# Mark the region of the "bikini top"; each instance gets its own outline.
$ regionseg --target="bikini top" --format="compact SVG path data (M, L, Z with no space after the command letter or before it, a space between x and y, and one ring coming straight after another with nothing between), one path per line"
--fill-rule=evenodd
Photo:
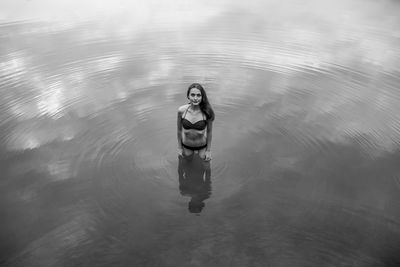
M183 115L181 120L183 128L187 130L191 129L198 130L203 130L205 129L207 125L207 121L204 118L204 114L202 114L203 118L203 120L200 120L195 123L191 123L189 120L185 119L186 114L189 108L190 107L188 107Z

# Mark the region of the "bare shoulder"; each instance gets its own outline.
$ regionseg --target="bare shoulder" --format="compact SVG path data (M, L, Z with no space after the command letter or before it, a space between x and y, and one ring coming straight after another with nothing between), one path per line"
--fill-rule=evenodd
M187 104L180 106L178 109L178 113L182 113L188 108L189 104Z

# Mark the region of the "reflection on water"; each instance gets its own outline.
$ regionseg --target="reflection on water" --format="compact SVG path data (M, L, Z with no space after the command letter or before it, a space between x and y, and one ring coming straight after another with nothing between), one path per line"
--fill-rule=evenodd
M194 156L193 153L191 158L179 157L178 173L179 175L179 187L180 193L184 196L191 197L188 206L189 212L194 213L200 213L205 205L204 201L210 197L211 193L211 166L210 162L204 161L197 156L198 155Z
M0 214L2 221L0 236L0 265L11 266L371 266L400 266L398 251L400 241L400 170L398 162L400 149L400 46L400 4L395 1L328 1L273 0L263 1L154 1L89 1L3 0L0 9ZM176 159L176 109L187 101L185 94L187 86L194 82L202 83L217 114L213 134L213 160L211 165L195 159Z

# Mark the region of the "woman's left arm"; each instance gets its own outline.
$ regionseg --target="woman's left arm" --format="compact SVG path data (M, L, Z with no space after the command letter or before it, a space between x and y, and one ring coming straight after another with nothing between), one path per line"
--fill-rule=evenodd
M211 120L210 119L207 123L207 145L205 155L205 160L211 160L211 147L212 137L213 121Z

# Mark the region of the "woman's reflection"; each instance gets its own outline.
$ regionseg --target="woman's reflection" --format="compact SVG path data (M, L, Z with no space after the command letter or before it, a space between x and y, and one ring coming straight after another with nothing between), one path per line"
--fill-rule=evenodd
M179 163L178 167L179 179L179 185L180 193L184 196L192 197L191 198L188 204L188 208L191 213L200 213L205 205L203 201L210 197L211 193L211 174L210 161L205 161L196 155L188 157L179 156Z

